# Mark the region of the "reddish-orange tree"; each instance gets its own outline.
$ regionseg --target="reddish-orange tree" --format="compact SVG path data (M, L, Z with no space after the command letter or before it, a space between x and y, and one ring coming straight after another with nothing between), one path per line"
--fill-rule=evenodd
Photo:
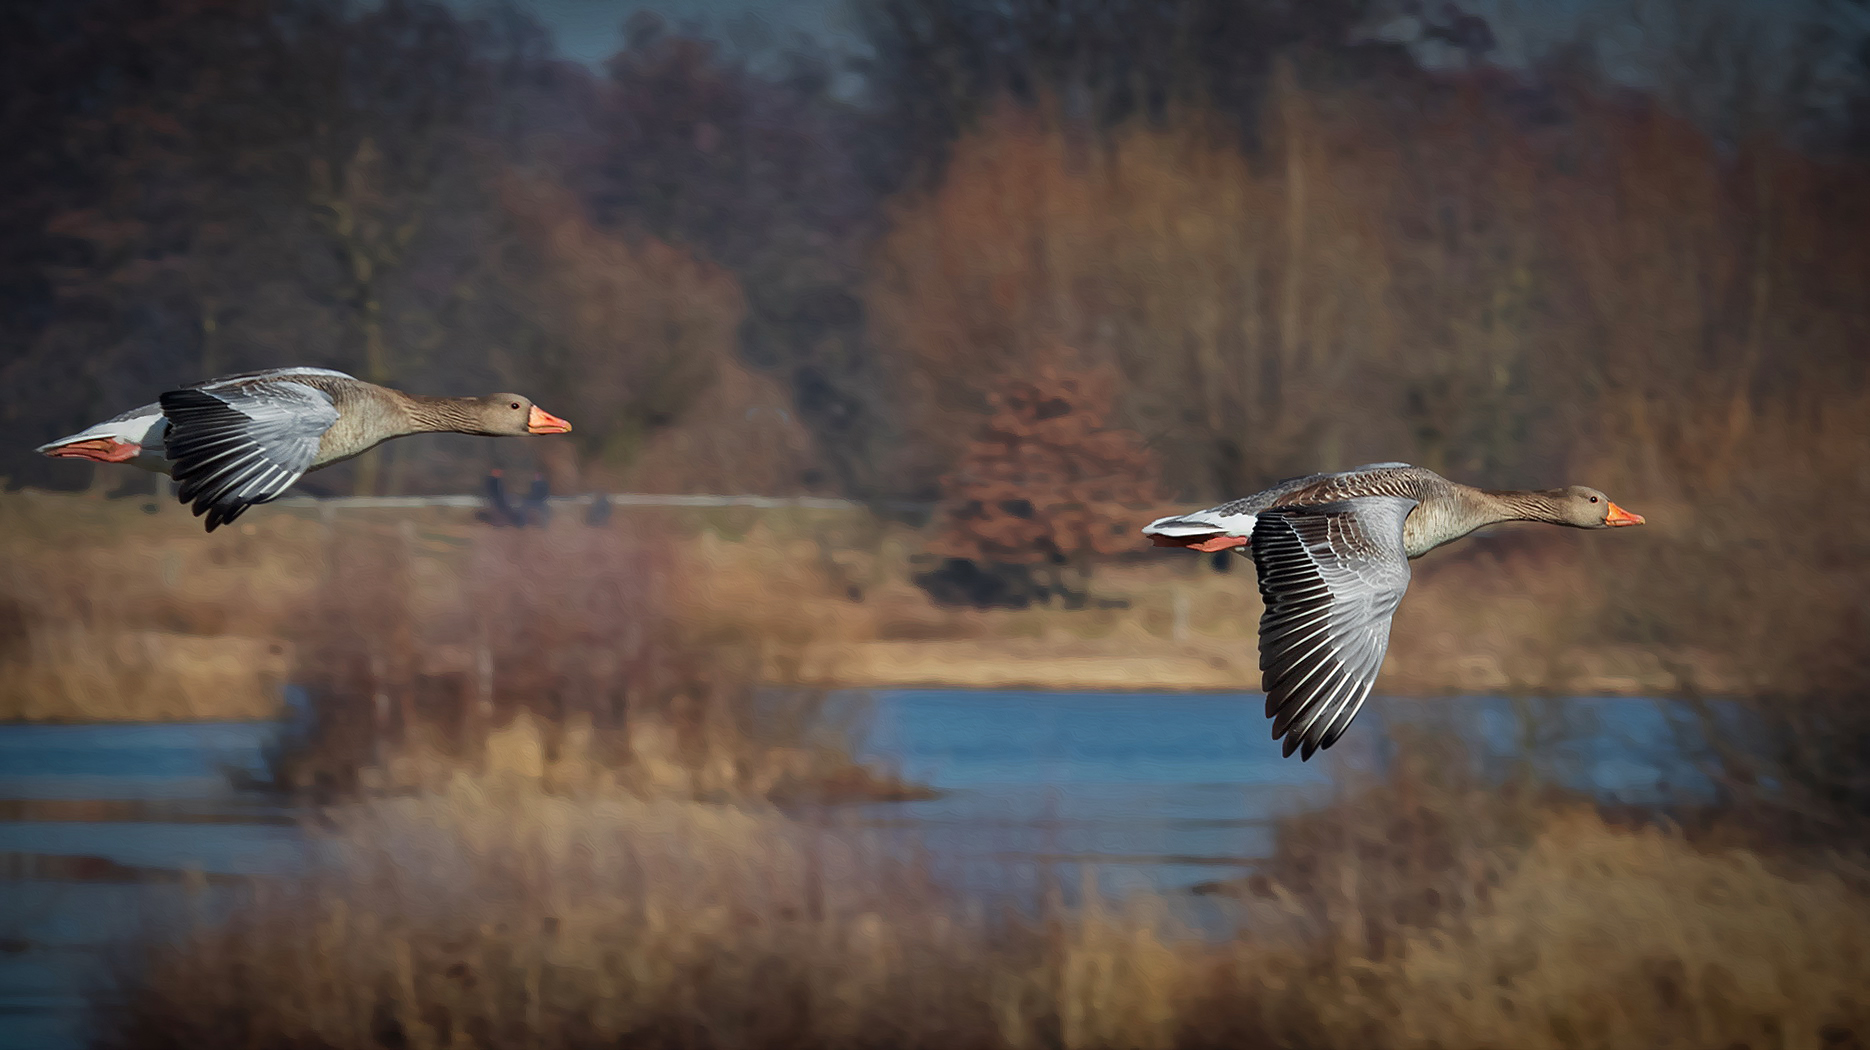
M1007 378L991 393L992 415L943 482L941 530L930 550L945 559L943 566L919 580L937 599L983 605L1021 605L1057 597L1072 607L1082 604L1092 558L1133 547L1146 509L1159 502L1156 462L1134 432L1104 427L1112 405L1114 378L1107 370L1085 372L1046 364L1035 375Z

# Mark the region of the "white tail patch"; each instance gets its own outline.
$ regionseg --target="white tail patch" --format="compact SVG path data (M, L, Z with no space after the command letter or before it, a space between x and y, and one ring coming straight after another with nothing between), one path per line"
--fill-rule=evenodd
M105 441L138 447L133 457L128 459L101 459L95 455L80 455L101 462L122 462L131 466L164 474L169 469L163 445L167 422L158 405L149 405L95 425L85 430L39 447L36 452L59 457L60 449L87 442ZM70 455L79 450L63 454Z
M36 451L43 454L63 446L95 439L112 439L127 443L161 448L163 427L166 422L158 406L149 406L150 411L127 414L106 422L97 424L85 430L39 447Z
M1242 514L1220 515L1209 512L1197 512L1192 514L1166 517L1154 521L1140 530L1146 535L1159 535L1171 537L1198 536L1221 534L1250 539L1257 519L1255 514Z

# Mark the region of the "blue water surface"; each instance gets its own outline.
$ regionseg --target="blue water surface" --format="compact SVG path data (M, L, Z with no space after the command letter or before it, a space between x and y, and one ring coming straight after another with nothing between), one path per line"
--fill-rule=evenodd
M1308 762L1285 758L1270 736L1261 694L1169 694L898 690L876 697L869 754L892 763L906 776L944 791L937 800L869 806L865 816L878 825L905 828L971 889L1030 897L1054 879L1067 891L1088 874L1101 892L1115 897L1134 889L1174 892L1210 880L1244 874L1272 848L1271 821L1326 800L1352 770L1378 768L1390 757L1389 729L1401 722L1460 736L1479 771L1504 776L1528 731L1542 733L1543 773L1609 801L1660 804L1707 787L1679 751L1676 715L1664 701L1584 699L1536 704L1537 720L1529 724L1525 708L1501 699L1418 701L1373 699L1341 745Z

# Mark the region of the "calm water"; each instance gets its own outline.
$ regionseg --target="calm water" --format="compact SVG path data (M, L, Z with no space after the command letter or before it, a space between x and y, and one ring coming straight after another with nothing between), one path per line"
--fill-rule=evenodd
M1260 694L1077 694L930 690L891 692L880 697L869 742L874 753L897 763L910 778L944 789L938 800L865 807L870 822L909 829L950 872L975 889L1026 895L1053 878L1069 892L1087 872L1107 896L1138 888L1173 891L1246 873L1270 848L1272 819L1327 799L1340 776L1386 759L1385 722L1410 721L1461 733L1478 762L1501 770L1518 751L1525 727L1507 700L1373 701L1351 733L1323 760L1282 759L1270 735ZM1652 803L1705 788L1705 781L1681 758L1667 706L1654 701L1581 699L1540 706L1543 732L1571 743L1544 747L1554 775L1609 800Z
M1269 847L1269 820L1324 799L1347 764L1380 762L1383 721L1422 718L1423 705L1374 701L1333 762L1281 760L1267 733L1259 696L898 691L878 697L868 748L944 794L934 801L862 806L860 821L924 842L941 869L973 889L1027 893L1054 876L1069 890L1085 872L1108 894L1138 887L1173 890L1242 873ZM229 771L256 771L273 725L0 726L0 1050L82 1045L86 987L100 978L101 963L127 939L215 914L237 898L241 879L292 872L308 860L287 813L230 788ZM1641 802L1698 785L1676 753L1664 706L1646 701L1580 701L1561 705L1573 749L1560 755L1561 775L1607 796ZM1456 726L1483 759L1511 755L1523 727L1505 702L1458 701Z
M211 913L229 903L231 888L223 877L288 872L301 862L300 844L283 812L230 791L229 769L256 770L271 725L213 725L0 726L0 1047L37 1050L81 1045L86 1011L84 991L101 977L101 963L128 937ZM192 893L183 878L209 884Z

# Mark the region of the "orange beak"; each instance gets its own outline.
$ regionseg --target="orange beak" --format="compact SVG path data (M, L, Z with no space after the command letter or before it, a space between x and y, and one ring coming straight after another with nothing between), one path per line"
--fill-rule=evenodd
M1634 514L1625 510L1613 502L1609 504L1608 510L1605 520L1606 527L1645 525L1645 518L1640 515Z
M533 406L530 411L527 427L528 433L537 435L569 433L573 428L569 422L544 411L537 406Z

